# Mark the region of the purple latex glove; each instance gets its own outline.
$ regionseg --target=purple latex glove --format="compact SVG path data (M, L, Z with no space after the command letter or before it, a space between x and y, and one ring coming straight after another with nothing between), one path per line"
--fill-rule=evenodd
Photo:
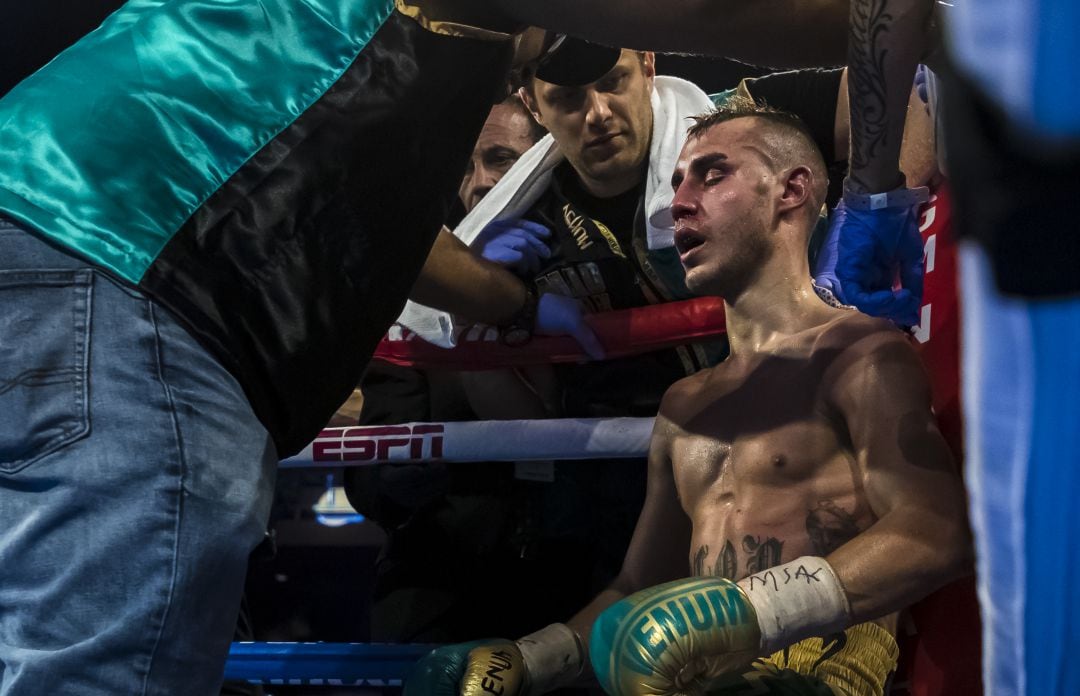
M928 81L928 70L925 65L919 64L916 70L914 80L914 84L917 94L924 104L929 104Z
M486 226L479 237L486 240L481 250L481 257L499 264L523 276L532 276L538 271L543 261L551 256L551 251L546 242L552 234L548 228L538 223L523 219L496 220Z
M585 321L583 312L577 301L571 298L551 293L544 293L539 297L534 334L554 336L568 335L574 338L581 346L585 353L595 360L602 360L605 356L604 350L599 340L591 328Z
M904 328L918 325L923 289L924 261L923 243L919 230L918 206L891 207L870 211L851 210L841 201L833 212L827 237L819 254L815 271L815 284L831 291L843 303L853 305L867 314L887 318ZM897 277L901 283L898 291L892 288Z

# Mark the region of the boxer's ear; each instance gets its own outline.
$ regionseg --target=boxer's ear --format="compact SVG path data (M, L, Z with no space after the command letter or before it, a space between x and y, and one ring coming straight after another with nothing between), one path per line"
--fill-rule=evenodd
M788 171L782 175L782 182L783 186L777 210L782 214L793 211L812 203L814 186L814 175L811 169L804 165L799 165Z

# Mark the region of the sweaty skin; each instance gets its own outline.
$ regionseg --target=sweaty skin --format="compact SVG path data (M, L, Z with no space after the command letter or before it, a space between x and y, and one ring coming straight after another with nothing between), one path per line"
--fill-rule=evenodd
M692 575L716 575L735 580L806 555L826 557L878 520L835 397L845 373L841 365L888 359L881 353L896 352L895 361L904 362L905 340L883 324L851 311L825 308L825 323L784 338L766 352L737 358L675 384L661 408L657 437L668 453L676 494L692 528L688 560ZM896 627L888 618L880 623L891 631Z
M859 484L856 463L839 430L835 409L827 400L829 385L824 382L830 364L845 346L839 345L839 335L852 333L856 326L834 326L864 323L858 315L834 309L839 314L828 323L797 333L768 353L730 361L678 383L664 402L665 435L680 504L693 523L689 565L695 575L717 575L734 580L805 555L825 556L875 521L866 494Z
M885 321L822 303L813 291L805 261L805 239L824 194L821 156L804 156L805 144L750 116L723 123L688 141L672 179L676 245L692 291L724 297L731 356L724 363L673 384L660 406L651 444L647 496L621 572L612 585L569 622L583 638L602 609L638 590L691 575L722 575L734 580L807 554L826 557L851 603L851 624L875 620L895 631L894 614L965 571L971 559L960 479L932 414L927 377L910 339Z

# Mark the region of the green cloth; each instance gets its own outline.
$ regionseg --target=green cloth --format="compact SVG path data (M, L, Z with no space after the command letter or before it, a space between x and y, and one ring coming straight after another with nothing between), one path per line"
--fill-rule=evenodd
M223 183L335 84L393 10L393 0L131 0L95 30L0 99L0 211L133 283L137 283L171 237Z

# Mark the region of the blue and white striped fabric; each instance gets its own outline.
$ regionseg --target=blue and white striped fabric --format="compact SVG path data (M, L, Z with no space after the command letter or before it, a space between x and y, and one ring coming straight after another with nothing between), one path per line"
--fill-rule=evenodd
M954 63L1010 114L1020 126L1050 139L1080 137L1080 60L1080 4L1074 0L940 0L939 4L945 11L950 52Z
M961 251L964 361L963 365L966 441L966 472L978 558L979 594L984 626L984 677L987 696L1062 696L1080 694L1080 549L1080 369L1075 353L1080 342L1080 298L1036 301L1003 297L997 290L984 249L970 242Z
M984 625L984 676L987 696L1060 696L1080 694L1080 560L1080 363L1075 356L1080 340L1080 297L1032 300L1004 298L996 288L984 248L969 243L961 255L967 478L978 559L979 589ZM975 82L1027 136L1056 146L1077 144L1080 137L1080 3L1071 0L967 0L946 0L949 44L955 66Z

